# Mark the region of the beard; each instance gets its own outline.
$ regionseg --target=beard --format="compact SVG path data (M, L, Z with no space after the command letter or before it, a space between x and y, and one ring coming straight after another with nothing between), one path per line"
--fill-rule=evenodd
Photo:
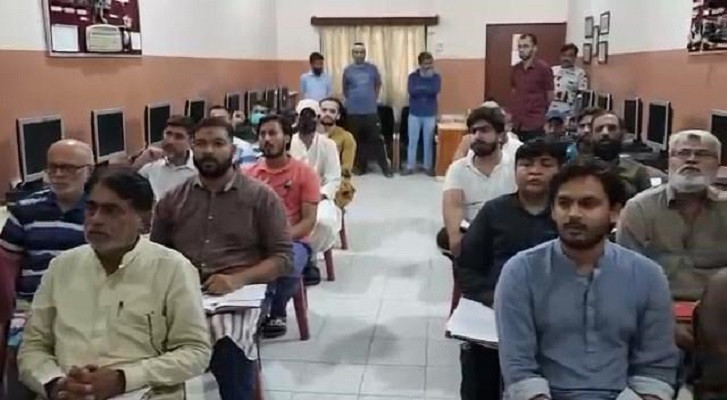
M585 250L593 248L601 242L611 232L611 223L610 222L590 228L583 224L574 222L569 222L559 227L559 239L568 247L577 250ZM568 228L576 228L582 232L579 234L573 234L568 232Z
M325 126L328 127L333 126L337 123L336 122L333 118L325 116L321 118L320 123Z
M273 159L281 157L285 152L286 151L284 146L278 149L273 146L262 146L261 149L262 155L267 159Z
M494 153L498 146L498 142L489 143L480 141L476 141L471 144L471 149L477 157L485 157L490 155Z
M607 162L612 161L618 158L622 150L622 145L621 141L610 139L603 139L593 143L593 155L598 158L602 160Z
M714 182L714 178L711 177L702 173L691 175L687 175L680 172L684 170L681 169L675 172L669 172L668 183L675 191L685 193L697 193L705 190Z
M224 161L220 161L210 156L205 157L197 158L193 159L194 164L197 169L200 176L212 179L219 178L225 175L232 167L232 156Z

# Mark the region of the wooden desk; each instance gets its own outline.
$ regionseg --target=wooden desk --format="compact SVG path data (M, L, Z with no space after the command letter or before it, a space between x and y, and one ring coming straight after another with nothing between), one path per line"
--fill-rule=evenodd
M463 135L467 133L467 128L465 124L459 123L440 123L437 125L438 135L436 153L436 162L435 171L437 176L444 176L448 168L452 161L454 155Z

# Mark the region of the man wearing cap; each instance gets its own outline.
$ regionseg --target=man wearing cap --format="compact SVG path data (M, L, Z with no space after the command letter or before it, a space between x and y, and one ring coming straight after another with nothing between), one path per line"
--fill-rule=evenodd
M336 194L341 184L341 166L336 143L325 135L317 132L321 110L318 101L307 99L299 102L295 110L298 115L297 126L297 133L293 135L290 148L290 156L298 160L304 161L318 173L321 183L321 200L318 205L316 224L310 238L310 243L315 253L326 251L333 247L338 237L338 233L341 229L342 219L342 212L334 203ZM321 276L314 271L316 267L312 265L304 271L307 283L315 284L319 279L310 277Z

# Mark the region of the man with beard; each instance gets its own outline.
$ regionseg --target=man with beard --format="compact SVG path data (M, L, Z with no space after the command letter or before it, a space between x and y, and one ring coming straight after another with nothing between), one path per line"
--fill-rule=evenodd
M590 145L592 142L591 136L592 130L592 123L594 116L599 115L605 111L596 107L591 107L581 110L576 119L576 125L575 142L570 145L567 150L567 161L573 161L581 151L582 152L587 154L592 152Z
M584 91L588 89L588 78L585 70L575 65L579 49L575 44L567 43L561 49L560 58L561 64L552 67L552 71L554 78L554 99L550 105L550 112L556 111L568 116L572 116L577 95L579 91Z
M437 236L437 245L455 256L459 255L459 248L465 228L475 217L485 202L506 194L515 192L517 188L515 181L513 162L511 157L501 151L501 143L504 133L505 117L499 108L488 108L482 107L472 111L467 119L468 130L473 136L471 147L472 154L453 162L448 169L445 178L442 209L443 211L444 227Z
M355 190L351 181L355 160L357 144L352 134L337 124L343 116L344 110L342 103L337 98L326 98L320 102L321 114L320 123L326 136L335 142L340 158L342 177L341 185L336 195L335 201L336 205L342 209L352 201Z
M236 148L232 145L233 127L220 118L205 118L195 128L192 143L194 163L200 173L166 194L157 204L152 225L151 240L178 251L188 258L199 271L204 292L215 295L225 295L250 284L274 282L279 276L290 274L292 244L284 206L278 196L265 184L236 172L231 162ZM254 368L257 352L254 339L261 311L258 307L239 311L216 313L207 317L214 345L210 370L217 380L222 400L253 399Z
M284 335L287 330L286 317L286 305L293 296L299 285L300 277L312 254L308 239L316 222L317 208L320 198L320 183L316 172L304 162L290 158L287 153L292 136L292 128L287 118L277 115L265 116L260 122L259 131L259 141L265 158L245 171L245 173L269 185L280 197L285 205L293 241L293 273L287 276L282 276L277 279L274 286L275 291L273 297L269 316L262 325L263 337L274 338Z
M495 101L487 101L481 105L481 107L490 108L499 108L505 117L505 129L506 133L502 136L501 145L501 150L513 159L518 148L523 144L515 133L512 132L512 116ZM463 135L453 157L453 160L457 160L466 156L467 155L473 155L471 148L471 145L474 135L468 133L468 134Z
M302 100L297 106L298 121L297 126L298 132L292 138L290 149L290 155L295 159L305 162L317 172L321 182L320 192L321 200L318 205L317 221L310 238L311 245L316 254L328 250L333 247L338 239L342 224L342 210L335 205L335 197L341 185L341 166L337 148L335 142L324 135L317 133L319 118L321 114L319 103L313 100ZM309 265L304 273L307 284L317 284L320 280L320 274L316 265Z
M538 41L535 35L529 33L521 36L518 41L518 50L521 61L512 67L511 78L511 87L513 92L511 109L515 131L523 142L535 137L542 136L546 113L554 97L554 80L551 68L545 61L536 58Z
M518 192L501 196L486 203L472 222L462 241L461 253L454 266L456 280L465 298L477 301L488 307L492 307L495 285L505 262L519 252L557 237L556 227L548 211L549 183L565 160L565 151L556 143L537 138L524 144L517 150L515 158L515 176ZM499 400L501 395L500 382L500 369L497 350L474 344L463 343L461 347L461 359L462 380L460 392L462 400Z
M594 115L592 122L592 131L589 140L584 138L581 145L583 149L581 154L586 157L592 156L608 163L622 179L624 183L628 199L641 192L651 187L650 176L647 167L625 155L621 155L624 133L624 125L622 120L611 112L605 111L599 114Z
M618 243L641 253L657 262L664 270L669 280L673 301L695 302L699 300L710 278L727 266L727 203L710 199L709 186L715 181L720 163L721 144L718 138L706 131L689 130L676 133L669 138L669 175L667 184L652 188L639 194L625 205L617 231L616 238ZM694 340L691 324L677 324L676 343L685 351L693 350Z
M314 52L310 54L309 59L311 70L301 75L300 80L300 95L302 100L309 99L320 101L332 94L332 83L331 78L328 74L324 72L324 56L318 52Z
M193 123L190 118L182 116L172 116L167 121L163 133L162 145L163 157L145 164L139 168L138 173L148 179L152 186L156 199L160 199L167 192L183 183L188 179L198 173L193 162L190 142L193 128ZM154 152L146 150L137 160L146 159Z
M616 222L626 197L621 179L599 160L586 160L565 166L553 179L551 185L551 211L560 237L519 253L505 264L496 288L494 302L499 340L500 363L507 397L513 400L550 399L554 400L585 399L604 400L625 399L669 400L673 398L679 354L674 343L674 321L668 283L660 267L650 259L607 240L611 225Z

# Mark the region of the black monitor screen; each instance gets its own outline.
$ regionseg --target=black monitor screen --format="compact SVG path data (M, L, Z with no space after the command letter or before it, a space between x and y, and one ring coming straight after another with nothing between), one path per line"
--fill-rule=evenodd
M650 142L661 144L663 145L666 141L667 132L667 126L668 108L666 105L658 104L649 104L649 116L647 132L647 140Z
M602 109L606 110L610 110L611 108L610 100L608 95L604 94L599 94L597 97L597 106Z
M62 124L60 119L52 119L50 120L26 123L19 122L20 131L23 136L23 147L20 152L22 169L26 177L43 172L46 167L47 159L47 152L49 148L53 143L62 139Z
M722 150L721 161L722 165L727 165L727 113L713 113L711 119L711 132L719 139L722 144Z
M206 105L204 101L191 101L189 105L188 116L192 119L195 124L202 120L205 116L206 109Z
M275 109L276 107L276 91L274 90L267 90L265 93L265 102L268 108L271 109Z
M146 110L146 134L147 144L151 144L159 142L163 139L163 132L165 128L167 120L171 117L171 105L161 105L159 106L149 106Z
M120 111L115 113L101 114L97 114L97 130L96 134L98 139L98 157L104 157L116 153L125 151L124 118L124 113Z
M624 103L624 122L628 133L637 134L637 135L641 133L641 122L642 118L641 113L641 109L639 106L639 100L626 100Z
M226 106L228 110L235 111L241 110L241 102L240 95L239 93L235 93L233 94L228 94L227 97L227 102Z

